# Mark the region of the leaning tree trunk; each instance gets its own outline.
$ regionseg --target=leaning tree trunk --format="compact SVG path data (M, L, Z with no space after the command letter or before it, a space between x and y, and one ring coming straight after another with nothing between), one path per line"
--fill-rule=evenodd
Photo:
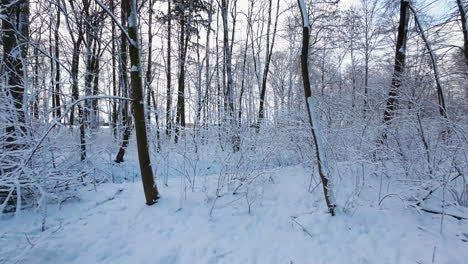
M304 0L298 0L303 20L303 36L301 58L301 66L303 81L304 91L308 113L308 117L314 142L319 173L322 183L325 199L329 212L333 217L336 205L334 204L330 181L327 174L327 169L325 164L325 160L323 156L323 149L321 149L322 144L320 144L321 140L321 136L318 129L318 121L315 112L315 108L316 98L312 97L309 75L308 62L309 49L310 29L310 25L308 15L308 11L304 2Z
M388 96L386 108L384 114L384 123L389 123L393 119L395 111L397 107L399 90L401 86L405 68L406 50L407 36L408 32L409 12L409 0L401 0L400 5L400 16L396 49L395 61L391 87Z
M153 205L159 198L159 193L156 185L154 181L153 172L151 164L146 126L145 109L143 101L142 72L140 57L140 44L138 38L138 32L137 13L136 0L122 0L122 6L124 13L128 18L129 53L130 57L131 94L133 109L138 153L140 168L145 196L147 205Z

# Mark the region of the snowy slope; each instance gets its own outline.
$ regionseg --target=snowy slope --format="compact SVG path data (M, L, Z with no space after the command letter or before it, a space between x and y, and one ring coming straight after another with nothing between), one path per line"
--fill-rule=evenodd
M209 216L214 200L205 190L182 191L180 178L170 179L168 188L160 184L162 198L155 206L145 206L141 183L108 184L98 187L98 193L91 187L80 192L77 200L66 202L59 211L57 206L49 206L46 231L41 232L42 217L39 212L23 211L20 216L5 217L0 223L0 263L113 263L153 264L158 263L296 263L310 264L340 263L438 263L463 264L468 262L468 222L448 217L444 218L441 235L441 216L424 213L419 213L413 209L402 209L401 202L394 199L387 199L383 208L371 203L358 206L341 212L335 217L327 216L321 194L317 190L311 193L307 191L310 170L297 165L270 172L271 180L258 186L250 200L256 199L249 214L247 200L244 194L226 195L217 200L211 216ZM206 178L214 184L215 176Z

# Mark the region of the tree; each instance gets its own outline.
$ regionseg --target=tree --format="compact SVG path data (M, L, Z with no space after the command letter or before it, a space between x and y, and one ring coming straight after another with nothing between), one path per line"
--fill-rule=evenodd
M122 7L128 19L129 50L130 60L130 72L132 93L131 93L135 125L139 161L146 201L147 205L154 204L159 197L159 193L154 180L152 167L148 149L148 140L146 127L145 110L143 102L142 69L140 59L140 44L138 38L138 33L137 10L136 0L122 0L123 4Z
M309 50L310 28L308 13L304 0L298 0L302 18L303 30L303 35L301 57L301 68L303 81L304 93L305 96L309 122L314 142L315 150L319 172L320 178L322 183L326 204L330 213L333 217L335 214L335 208L336 206L333 200L330 180L327 174L325 160L323 156L323 149L321 149L322 144L320 144L321 140L319 132L317 128L318 126L318 121L316 118L315 110L316 98L312 97L310 84L308 64Z
M127 44L128 40L126 35L122 30L120 38L120 45L119 68L119 83L122 95L125 97L128 97L128 75L127 71L128 57L128 46ZM121 102L121 110L123 131L121 145L117 154L115 161L116 163L120 163L124 161L125 151L129 143L129 139L131 134L132 129L131 118L130 116L128 103L128 101ZM128 26L128 18L125 13L125 8L122 6L127 3L124 1L121 2L121 20L120 24L124 28Z
M61 108L60 95L61 91L60 86L60 80L61 76L60 65L59 61L60 57L59 33L61 17L61 12L59 7L57 7L56 22L54 30L54 40L55 38L54 52L55 62L51 61L51 63L55 63L55 80L54 78L55 89L52 100L53 102L53 108L55 108L54 114L56 118L61 116Z
M267 79L269 71L270 62L272 57L276 34L279 15L279 6L280 0L277 1L275 21L273 31L271 44L270 41L270 29L271 25L272 5L272 0L269 0L268 13L267 31L266 35L267 39L266 41L265 58L265 65L263 71L261 87L260 92L260 99L258 116L257 125L257 132L259 131L260 125L265 116L265 100L267 83Z
M365 117L366 113L369 109L369 79L370 63L374 52L377 48L379 44L380 39L379 35L379 28L376 24L377 16L376 18L378 4L380 0L361 0L361 15L363 18L363 22L364 28L363 33L364 37L362 45L363 47L365 68L364 81L364 105L363 112Z
M194 33L198 34L197 25L205 25L205 21L201 14L207 12L207 3L202 0L196 0L190 1L182 0L178 0L175 8L171 10L174 17L178 18L180 30L179 35L179 66L178 87L176 111L176 117L175 136L174 141L177 143L179 139L181 129L185 128L186 124L185 111L185 87L187 55L191 37ZM167 18L171 19L172 17Z
M168 16L167 23L167 48L166 79L167 84L166 93L166 135L170 137L171 133L172 123L172 118L171 111L172 105L171 78L171 51L172 53L171 44L171 32L172 28L171 23L172 20L171 5L172 0L168 0L167 11L167 18Z
M464 44L463 53L464 51L464 57L467 64L468 66L468 28L467 13L466 8L464 5L463 0L456 0L459 12L462 30L463 34Z
M399 88L401 87L405 69L406 49L408 30L409 16L410 18L409 9L409 0L400 0L400 15L398 31L395 54L394 72L393 74L391 86L388 95L385 112L384 113L384 123L389 123L393 119L395 110L396 110L398 102Z
M149 148L146 125L146 119L143 92L143 83L142 81L143 71L140 58L141 46L138 36L138 16L136 0L122 0L122 15L125 16L126 25L119 24L123 35L128 42L129 46L130 67L131 87L131 95L135 125L138 155L141 175L147 205L153 205L159 198L159 192L154 180L153 172L149 152ZM115 18L112 12L101 3L100 0L95 1L113 18L115 23L118 23Z
M227 122L225 122L225 125L230 125L231 141L234 153L240 149L240 139L236 132L231 130L237 128L234 107L234 99L232 65L232 44L234 41L233 36L231 40L232 43L229 42L229 29L228 12L229 0L222 0L220 5L221 10L223 25L223 42L224 64L226 71L227 82L226 86L225 95L225 110ZM238 3L234 2L234 6ZM235 31L233 27L233 32Z
M7 137L6 142L12 143L6 146L13 149L20 147L17 141L23 134L27 132L25 122L25 107L23 104L25 90L25 73L27 70L27 58L29 35L29 0L16 1L12 0L2 0L5 15L2 19L3 43L3 58L5 65L5 69L9 94L10 94L13 104L13 109L11 109L13 120L17 120L17 125L13 124L6 128Z
M427 38L423 28L419 20L416 10L410 5L409 7L410 9L413 13L416 25L421 36L429 53L431 61L434 74L434 79L435 79L438 97L439 108L439 112L442 117L447 118L447 112L445 104L445 100L441 83L439 70L435 53L430 44Z
M84 40L84 15L89 8L89 1L83 1L83 6L77 7L73 0L69 0L70 7L75 21L73 23L68 15L65 16L66 25L73 45L72 52L72 63L70 76L72 80L72 99L76 102L79 98L79 67L81 46ZM86 128L84 122L84 111L82 105L78 103L78 119L80 134L80 159L81 161L85 160L87 155L86 150ZM74 106L73 104L70 114L70 126L73 126L75 121L74 114ZM63 0L62 9L63 7L63 12L68 13L66 4Z

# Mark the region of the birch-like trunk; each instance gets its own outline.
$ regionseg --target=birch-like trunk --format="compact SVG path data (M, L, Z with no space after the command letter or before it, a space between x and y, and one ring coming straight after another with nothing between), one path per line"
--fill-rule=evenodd
M309 122L313 137L319 173L322 183L325 199L329 212L333 216L335 213L335 205L331 187L331 182L328 174L328 170L323 152L322 136L320 133L318 119L315 111L317 98L312 97L309 74L308 63L309 50L310 28L310 24L308 16L308 12L304 0L298 0L299 5L303 21L303 34L301 58L301 67L303 80L304 92L305 95Z

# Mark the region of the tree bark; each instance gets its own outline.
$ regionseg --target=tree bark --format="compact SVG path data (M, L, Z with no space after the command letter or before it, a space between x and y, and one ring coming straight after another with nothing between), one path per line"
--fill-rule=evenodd
M122 8L125 14L128 18L128 34L130 38L129 45L130 60L131 94L135 124L136 136L140 169L146 201L146 205L153 205L159 198L159 193L156 185L154 181L153 172L149 153L149 149L146 126L145 109L143 101L142 70L140 59L140 45L138 39L138 32L137 13L136 0L122 0Z
M457 5L459 10L461 23L462 27L464 42L464 47L463 52L464 50L464 57L467 65L468 67L468 29L467 14L466 8L463 4L463 1L461 0L457 0Z
M112 91L114 96L118 95L117 91L117 87L116 68L117 66L115 54L116 54L115 35L115 22L111 20L111 31L112 41L111 45L112 51ZM113 101L112 104L112 120L111 118L112 124L112 131L114 138L118 138L118 131L117 126L118 118L117 101ZM115 5L114 0L111 0L111 5L110 9L112 13L114 13L115 7Z
M415 9L410 5L409 7L413 13L415 21L415 22L427 49L429 53L433 67L434 77L436 83L438 98L439 108L439 112L442 117L447 118L447 113L443 91L442 86L440 82L440 78L437 61L436 56L429 42L425 35L424 30L421 25L420 23Z
M312 97L309 75L308 62L309 50L310 28L308 16L308 11L304 2L304 0L298 0L303 20L303 34L301 58L301 66L303 81L304 91L308 113L308 117L314 142L318 166L319 173L322 183L326 204L331 215L334 216L336 206L333 200L330 183L324 163L325 161L323 157L322 149L320 149L320 136L317 130L318 124L313 124L319 120L314 120L313 115L315 110L313 104L316 99Z
M396 110L398 102L399 89L401 86L404 73L405 69L406 49L408 29L409 15L409 0L401 0L400 5L400 17L399 24L397 41L396 46L396 51L393 77L391 86L389 91L388 96L386 107L384 114L384 123L389 123L393 119L395 110Z
M131 135L132 128L131 119L129 115L128 103L127 101L121 102L122 106L121 112L122 118L123 133L122 138L121 145L118 152L116 157L115 162L118 163L124 162L124 157L126 149L129 143L129 139ZM127 67L128 61L127 48L127 40L126 36L123 31L121 34L120 53L120 58L119 56L120 64L120 76L119 80L121 90L124 97L128 97L128 84ZM134 0L125 0L121 2L121 26L124 28L128 26L128 20L124 6L126 4L130 4L126 2Z
M55 30L54 28L55 48L55 56L54 54L55 60L55 89L52 100L55 102L53 104L55 108L55 114L56 118L61 116L61 112L60 91L60 77L61 79L59 57L60 57L59 46L59 30L60 26L61 14L60 8L57 8L57 12Z
M177 143L179 139L181 129L185 128L186 124L185 117L185 74L186 74L185 70L186 57L190 35L186 31L186 23L185 12L183 10L180 18L180 24L181 30L180 34L179 55L179 66L178 89L177 99L176 114L175 143ZM181 0L181 4L182 10L186 9L185 5L185 1Z
M169 138L171 134L172 124L172 117L171 113L172 103L171 80L171 51L172 53L171 46L171 0L168 0L168 22L167 20L168 25L167 48L167 62L166 79L167 83L166 94L166 134Z
M225 119L227 119L224 125L230 125L230 128L227 129L231 135L231 141L234 153L240 149L240 138L238 134L235 130L237 126L235 117L234 108L233 84L232 69L232 46L229 42L229 33L228 14L228 10L229 0L221 0L221 11L223 23L223 33L224 65L226 70L227 82L225 96Z
M25 89L24 79L27 68L26 64L29 36L29 0L18 1L10 0L1 0L5 9L2 13L6 16L2 20L3 42L3 60L5 64L5 73L6 71L8 89L13 102L13 109L11 110L18 123L10 125L6 128L7 137L6 141L11 143L7 147L15 148L19 147L17 139L22 137L22 134L27 132L25 124L25 108L23 104ZM20 52L17 52L18 47Z
M280 0L277 1L277 6L276 15L271 44L271 46L269 41L270 35L272 0L270 0L269 3L268 19L267 34L266 52L265 57L265 64L263 73L262 78L262 83L260 95L260 99L257 128L258 133L260 128L261 123L265 116L265 99L266 95L267 79L269 71L269 67L271 60L275 39L277 28L278 19L279 13L279 8Z

